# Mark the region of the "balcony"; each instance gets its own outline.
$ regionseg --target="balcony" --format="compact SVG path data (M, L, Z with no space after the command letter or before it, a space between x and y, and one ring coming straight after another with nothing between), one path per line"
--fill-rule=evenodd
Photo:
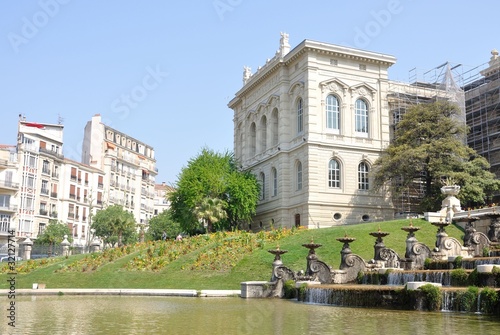
M61 154L52 150L50 150L46 148L39 148L39 152L41 153L45 153L57 158L62 159L64 159L64 156Z
M19 183L16 183L9 180L0 180L0 188L5 188L9 189L16 190L19 188Z
M98 183L98 189L103 189L103 183Z
M9 160L4 159L0 159L0 167L5 168L12 166L16 165L15 164L15 163Z
M49 175L51 174L50 169L45 167L43 167L42 170L42 174Z
M68 215L68 219L69 219L73 220L75 217L75 213L73 212L69 212Z
M75 200L76 199L76 195L74 194L69 194L69 198Z
M77 180L77 176L75 175L71 175L70 178L70 180L76 182Z
M49 196L49 191L50 193L49 189L44 189L43 187L40 191L41 195Z
M57 198L58 193L56 192L51 192L51 197L53 198Z
M58 213L55 211L54 211L50 213L50 217L55 218L57 218Z
M17 206L13 205L3 206L5 205L0 205L0 211L5 212L17 212L18 208Z
M51 176L53 177L51 178L59 179L59 173L55 172L52 172Z
M45 209L40 209L39 214L40 212L40 215L46 216L48 215L48 211Z

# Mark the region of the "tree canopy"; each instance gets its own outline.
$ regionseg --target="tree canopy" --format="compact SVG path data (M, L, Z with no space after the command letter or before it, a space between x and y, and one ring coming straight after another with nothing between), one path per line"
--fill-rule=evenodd
M167 238L175 238L181 231L180 225L176 222L172 220L171 216L170 211L166 210L150 219L148 229L146 233L147 240L160 240L164 231L167 234Z
M202 204L207 202L207 199L219 199L225 215L220 213L216 229L229 229L241 223L250 221L255 212L259 194L258 182L253 174L239 170L233 155L229 153L217 153L204 147L198 156L190 160L187 166L182 169L177 181L176 190L170 194L172 218L180 224L184 232L193 233L202 229L202 222L199 215Z
M396 127L393 141L375 163L372 170L375 190L385 189L395 196L399 195L414 182L421 182L424 187L424 197L421 203L421 211L432 211L440 209L443 197L440 190L444 183L453 183L462 187L458 197L463 204L471 203L480 204L485 203L487 197L500 188L500 183L489 170L489 164L486 159L479 155L471 148L465 144L467 129L464 123L460 121L461 112L458 106L448 102L436 102L429 104L421 104L413 106L407 111Z
M56 244L60 244L63 240L65 235L69 236L67 241L72 242L71 232L68 226L63 223L53 219L51 219L46 227L41 234L38 235L35 244L48 245L50 250L48 251L49 257L52 253L52 249Z
M137 242L136 223L133 214L130 213L124 210L122 206L118 205L113 205L97 212L93 218L91 228L95 229L95 235L101 238L105 245L113 245L118 244L118 246L135 242Z

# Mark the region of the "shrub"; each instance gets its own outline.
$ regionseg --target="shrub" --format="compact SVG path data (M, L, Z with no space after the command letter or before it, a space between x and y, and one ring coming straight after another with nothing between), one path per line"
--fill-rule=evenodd
M308 286L306 283L302 283L304 284L301 284L298 290L298 299L301 301L305 301L306 294L306 290Z
M462 267L462 263L463 257L461 256L457 256L453 262L453 265L454 269L458 269Z
M494 289L490 288L484 288L480 293L480 304L479 308L481 312L486 313L493 313L496 308L499 301L499 294Z
M419 288L423 293L425 304L428 310L432 311L436 311L440 310L442 301L442 295L440 290L439 287L429 284L425 284L427 285L424 285Z
M457 268L451 271L451 286L466 286L468 283L468 278L469 276L465 269L459 268Z
M479 274L477 271L477 269L474 269L469 275L468 280L468 284L474 286L479 286Z
M292 299L296 298L296 292L295 281L293 280L286 280L284 284L284 298L287 299Z
M458 294L456 300L457 306L456 306L459 311L469 312L476 311L477 309L477 302L479 293L479 289L475 286L470 286L467 290Z

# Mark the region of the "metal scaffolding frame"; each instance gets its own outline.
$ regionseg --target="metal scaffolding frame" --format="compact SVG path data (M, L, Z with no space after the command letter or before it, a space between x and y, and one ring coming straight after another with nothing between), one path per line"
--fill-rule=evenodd
M423 103L430 103L441 100L454 102L459 105L462 113L458 115L459 121L465 123L466 117L464 92L460 84L456 79L460 80L464 77L458 72L462 69L461 64L453 65L447 62L425 72L420 71L415 68L409 71L409 83L405 83L393 81L389 81L388 96L388 103L390 114L390 131L391 139L395 138L394 137L396 126L408 109L415 105ZM412 215L419 212L419 205L424 193L424 185L423 178L416 177L415 179L402 194L393 197L393 202L397 216Z

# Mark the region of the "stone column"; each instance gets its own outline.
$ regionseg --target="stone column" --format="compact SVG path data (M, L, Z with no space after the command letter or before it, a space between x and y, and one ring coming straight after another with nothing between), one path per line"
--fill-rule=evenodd
M99 252L100 250L100 245L101 245L100 241L96 238L95 237L91 243L90 248L90 252Z
M30 236L26 236L26 238L24 242L22 242L24 246L24 253L23 257L26 261L27 260L31 259L31 253L33 242L29 237Z
M67 257L68 255L69 257L69 249L70 243L67 239L68 236L66 235L64 235L64 239L61 243L62 248L63 252L63 256Z

